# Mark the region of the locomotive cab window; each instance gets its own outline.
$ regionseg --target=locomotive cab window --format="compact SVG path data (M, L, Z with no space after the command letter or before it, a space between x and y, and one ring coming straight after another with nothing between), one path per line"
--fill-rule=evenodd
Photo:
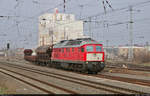
M90 52L94 51L93 46L87 46L86 49L87 52Z
M84 52L84 48L81 48L81 52Z
M102 50L101 46L96 46L96 52L101 52Z

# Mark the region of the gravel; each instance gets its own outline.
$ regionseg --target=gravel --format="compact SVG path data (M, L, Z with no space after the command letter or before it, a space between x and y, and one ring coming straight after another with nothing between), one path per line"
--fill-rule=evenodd
M22 63L14 61L14 63L20 65L28 67L37 69L45 71L47 71L55 73L63 74L68 76L72 76L78 78L92 81L105 84L121 87L125 88L132 89L140 91L147 93L150 93L150 87L134 84L124 82L113 80L105 79L92 76L83 75L67 71L61 70L50 68L38 66L36 66L30 63L27 63L25 64L26 61L21 61ZM80 84L75 84L60 80L53 78L49 78L45 76L46 77L40 76L38 76L35 74L31 76L33 76L35 75L38 78L42 78L42 80L46 80L50 82L59 86L63 86L62 87L71 89L75 91L77 91L81 93L93 93L108 94L106 93L110 94L107 92L105 92L101 90L97 90L93 89L83 86L79 85ZM143 80L143 77L130 76L130 77L135 78L142 78ZM120 74L113 73L113 75L118 75ZM148 79L148 77L144 77L144 79ZM124 76L129 76L127 75L121 75ZM105 72L101 74L106 74ZM9 60L8 62L10 62ZM112 74L111 72L110 74Z

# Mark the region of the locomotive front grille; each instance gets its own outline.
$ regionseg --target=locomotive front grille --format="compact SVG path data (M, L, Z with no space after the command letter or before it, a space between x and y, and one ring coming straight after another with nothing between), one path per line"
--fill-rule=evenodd
M103 54L101 53L87 53L86 60L87 61L102 61L103 59Z

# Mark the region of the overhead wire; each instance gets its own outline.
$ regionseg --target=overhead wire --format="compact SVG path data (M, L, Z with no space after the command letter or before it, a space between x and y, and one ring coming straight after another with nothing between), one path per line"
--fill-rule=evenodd
M148 1L142 2L130 5L132 6L136 6L147 3L150 3L150 0ZM128 9L129 5L128 7L125 7L116 9L115 8L113 12L116 11L118 11ZM60 26L62 25L74 23L76 21L71 21L63 24L57 25ZM97 17L98 15L94 15L84 18L83 18L80 20L85 20L86 18L93 17ZM99 13L99 17L100 16L105 14L104 13ZM109 11L109 12L106 12L109 13L110 12L111 14L112 12L113 11ZM118 24L117 23L117 25L118 25Z
M56 8L60 6L63 6L64 5L64 1L63 3L61 3L53 7L47 9L29 18L34 18L38 16L51 10L55 10L53 9ZM67 3L71 1L72 0L69 0L65 1L65 3Z
M107 11L107 13L111 13L123 10L128 9L129 6L125 6L127 7L119 8L112 10ZM147 1L141 2L129 5L133 7L138 6L145 4L146 4L150 3L150 0ZM100 16L105 14L105 12L101 12L103 13L100 13L87 17L81 19L85 19L91 17L91 18L94 17Z
M57 7L56 6L62 6L64 4L62 3L55 6L55 7L51 8L48 9L39 13L38 15L49 11L55 8ZM128 8L126 7L122 8L114 9L115 13L117 11L123 10ZM90 16L90 17L95 18L93 17L97 18L95 17L100 16L104 14L105 13L99 13L98 15L94 15ZM139 2L139 5L149 3L150 1L145 2L147 1L140 3ZM122 24L120 23L118 23L117 25L117 23L113 26L118 25ZM137 6L138 4L134 4L131 6ZM81 18L81 20L86 20L84 19L88 17L86 17L84 18ZM112 11L108 11L108 13L112 13ZM31 19L35 16L31 16L33 17L28 17ZM67 0L70 1L72 0ZM64 25L64 24L63 23L63 25Z

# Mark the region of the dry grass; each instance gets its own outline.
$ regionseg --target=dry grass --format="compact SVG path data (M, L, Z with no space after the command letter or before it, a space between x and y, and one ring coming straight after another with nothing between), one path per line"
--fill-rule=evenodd
M138 63L142 63L140 64L145 63L149 63L150 61L150 52L145 52L147 51L141 53L135 54L134 55L134 62Z
M0 94L7 94L7 88L4 88L0 87Z
M150 62L146 63L141 64L144 66L150 66Z

